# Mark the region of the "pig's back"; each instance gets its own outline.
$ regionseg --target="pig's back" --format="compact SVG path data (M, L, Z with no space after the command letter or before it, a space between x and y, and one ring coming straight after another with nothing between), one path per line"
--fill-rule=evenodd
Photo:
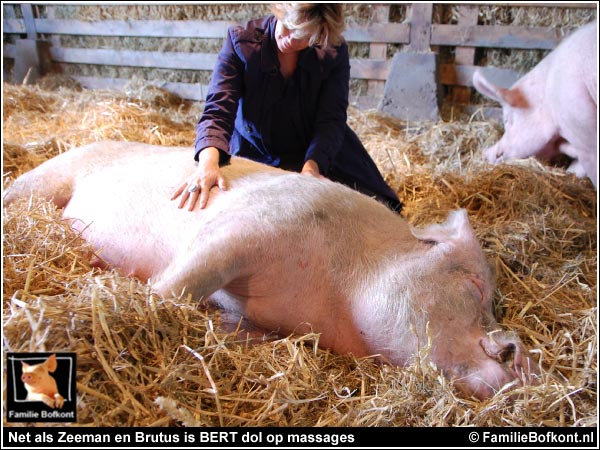
M81 230L85 238L90 240L100 255L109 265L122 268L122 272L146 279L163 270L170 261L196 238L203 223L207 221L217 199L222 194L217 188L213 188L207 209L190 211L177 208L177 200L170 201L171 195L187 176L195 170L192 149L187 147L160 147L141 144L133 144L121 147L122 152L105 149L97 155L89 154L79 166L79 174L75 181L71 198L64 210L64 217L72 219L74 228ZM277 176L284 172L248 161L235 159L232 165L223 169L233 190L250 182L248 178Z

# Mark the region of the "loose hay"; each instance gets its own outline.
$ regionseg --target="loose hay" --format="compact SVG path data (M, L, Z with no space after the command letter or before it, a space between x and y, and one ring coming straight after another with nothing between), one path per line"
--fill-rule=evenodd
M3 213L3 352L36 351L77 352L78 425L109 426L506 426L595 426L597 421L597 293L596 193L589 181L576 179L563 170L530 160L491 168L482 161L481 149L502 135L498 125L469 118L436 124L399 122L376 113L351 110L349 120L404 203L406 217L414 224L442 220L450 209L466 208L476 232L499 277L494 299L499 323L517 333L543 363L543 384L517 389L523 396L515 400L504 392L483 403L457 397L448 380L429 361L427 348L406 368L376 365L371 359L335 354L318 348L318 335L290 337L251 345L235 334L218 331L218 313L199 308L196 298L157 298L144 283L89 268L92 251L60 218L60 210L37 199L11 205ZM157 89L134 82L122 93L80 90L67 79L55 78L36 86L4 86L3 164L4 184L42 161L75 146L104 139L131 140L158 144L191 146L201 105L183 102Z

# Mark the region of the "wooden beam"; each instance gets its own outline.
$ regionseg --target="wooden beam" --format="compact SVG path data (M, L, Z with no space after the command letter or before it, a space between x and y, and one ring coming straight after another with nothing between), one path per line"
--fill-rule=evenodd
M568 29L553 29L542 27L498 26L474 25L470 26L435 24L430 25L382 23L365 26L353 26L348 28L344 34L348 42L389 43L408 44L412 38L414 44L420 39L419 43L424 49L427 39L427 33L431 32L431 45L541 49L553 49L561 39L572 30ZM34 19L36 33L54 34L118 36L156 37L223 38L228 26L236 23L225 21L159 21L153 20L107 21L92 22L49 19ZM27 32L24 19L3 19L3 33L22 34ZM416 4L416 19L423 21L419 8L424 6ZM411 39L411 31L415 34Z
M33 10L31 4L22 4L21 9L28 39L36 39L37 37L36 26L34 20L34 15Z
M379 23L366 26L360 26L354 25L348 28L344 33L345 39L349 42L382 43L405 44L410 41L410 25L405 23ZM380 7L389 9L389 6L380 6Z
M159 37L190 38L224 38L228 27L238 23L230 21L209 21L193 20L179 21L157 20L107 20L92 22L76 20L44 19L35 19L34 23L38 33L99 36ZM409 42L410 25L406 24L390 23L377 23L367 26L351 26L343 33L347 41L352 42L381 43L393 43L404 44ZM4 27L4 33L16 33L20 34L25 32L25 22L20 19L5 19L3 23Z
M105 20L94 22L75 20L39 19L35 21L40 33L57 34L104 36L156 37L193 38L225 38L228 27L236 24L236 22L228 21L212 21L190 20L181 21L167 20Z
M460 46L498 48L539 49L553 49L564 37L561 33L561 29L545 27L486 26L482 25L468 26L433 24L431 28L431 45L452 46Z
M25 24L24 20L20 19L12 18L4 18L3 21L3 34L25 34L26 32Z
M416 52L426 52L430 51L433 4L431 3L413 3L412 7L410 23L411 24L410 35L409 51Z
M175 69L186 70L213 70L217 59L217 54L212 54L173 52L162 52L140 51L72 48L54 47L50 49L53 62L90 64L116 66L125 66Z
M51 47L50 52L53 62L79 64L88 64L145 67L156 67L176 69L207 70L213 71L217 56L213 54L186 53L180 52L156 52L90 49ZM389 72L390 60L374 60L351 58L351 78L382 80L386 80ZM14 58L16 53L14 44L3 44L3 57L8 58Z
M168 82L153 80L147 80L148 85L155 86L175 94L184 99L200 101L204 101L208 90L208 85L202 85L193 83L173 82ZM129 79L115 78L88 77L84 76L72 76L72 78L78 82L84 87L88 89L105 89L122 90L130 81Z
M458 7L458 24L460 25L477 26L479 8L478 6L462 5ZM473 65L475 61L475 47L456 47L454 64L457 66L464 65ZM464 86L455 86L451 89L450 96L452 101L458 103L470 103L471 88Z
M382 80L386 80L390 69L391 60L371 60L354 58L350 60L351 69L350 70L350 74L351 78L359 79Z
M494 6L514 8L525 7L542 7L569 8L597 9L597 1L592 2L575 2L571 3L563 2L552 3L544 2L532 2L514 3L512 2L497 4ZM490 6L490 2L457 2L452 4L454 5Z
M375 5L373 8L373 16L372 18L374 22L383 24L389 22L389 15L390 9L389 5ZM369 59L387 59L387 43L371 43L369 47ZM385 82L381 80L368 80L368 86L367 91L370 96L382 96L385 84Z
M485 76L488 79L501 87L507 88L513 85L523 74L515 70L498 68L490 66L481 66L467 65L459 66L452 64L440 64L440 76L441 84L452 86L464 86L473 87L472 79L474 72L479 69Z

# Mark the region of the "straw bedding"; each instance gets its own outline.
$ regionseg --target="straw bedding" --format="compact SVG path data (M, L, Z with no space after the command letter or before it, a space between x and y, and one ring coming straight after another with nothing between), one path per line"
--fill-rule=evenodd
M193 298L159 298L142 282L89 268L93 250L62 222L58 209L36 198L3 209L3 351L76 351L79 425L106 426L255 426L503 426L508 425L595 426L597 422L597 243L596 192L589 181L577 179L562 168L530 160L491 167L482 161L481 150L502 136L499 124L484 122L476 116L431 123L401 123L371 111L350 110L349 120L404 203L407 220L416 224L442 220L451 209L466 208L486 254L496 270L495 312L500 324L518 334L544 368L542 384L520 388L517 400L502 392L484 403L458 397L451 384L429 360L427 345L408 367L379 366L370 359L334 354L318 347L319 335L294 336L251 345L234 334L218 330L219 312L202 310ZM69 80L54 76L35 86L4 85L3 164L4 186L21 173L74 146L104 139L129 140L168 145L191 145L201 104L188 104L153 87L133 82L122 92L80 90Z

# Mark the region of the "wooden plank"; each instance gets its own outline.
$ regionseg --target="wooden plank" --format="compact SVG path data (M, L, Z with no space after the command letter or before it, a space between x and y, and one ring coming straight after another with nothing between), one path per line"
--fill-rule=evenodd
M431 45L539 49L553 49L571 30L537 27L503 26L467 26L436 24L431 24ZM346 40L350 42L397 43L406 44L410 42L410 24L381 24L378 26L349 28L345 33ZM137 29L137 22L158 22L156 21L131 21L131 30L128 35L127 28L122 26L104 29L102 22L121 22L125 25L125 21L105 21L95 23L89 22L81 22L88 24L90 35L123 35L157 37L168 37L166 28L162 26L159 30ZM174 28L172 37L223 38L225 31L217 26L207 28L189 29L183 25L189 21L179 21L182 28ZM24 21L20 19L3 19L3 33L24 34L26 30ZM64 22L66 26L72 21L59 21L47 19L35 19L35 23L40 25L38 32L48 34L61 34L60 26L46 26L51 22ZM65 26L62 30L64 34L78 34L77 27ZM87 28L78 31L82 34L87 34ZM199 21L190 21L197 24L207 22Z
M166 82L158 80L147 80L147 84L158 87L175 94L184 99L200 101L204 101L208 90L208 85L203 85L191 83L175 82ZM71 77L88 89L105 89L122 90L130 81L129 79L115 78L85 77L86 76L75 76Z
M28 39L36 39L37 37L36 26L34 20L34 15L33 10L31 4L22 4L21 9Z
M201 70L213 70L217 59L217 54L210 54L175 52L161 52L139 51L71 48L53 47L51 51L52 60L56 62L119 66L130 66L135 67Z
M35 19L35 25L38 33L53 34L104 36L158 37L203 38L224 38L228 27L238 23L231 21L209 21L193 20L179 21L157 20L106 20L94 22L71 20L49 19ZM409 42L410 25L394 23L377 23L367 26L351 26L344 32L347 42L386 43L395 43L404 44ZM4 33L23 33L26 27L22 19L4 19Z
M187 100L204 101L208 90L208 85L201 85L189 83L176 83L156 81L147 81L149 85L157 86L177 95L182 98ZM122 90L130 80L118 78L106 78L78 76L71 77L87 89L105 89ZM377 100L370 96L358 96L351 100L351 104L361 109L371 109L377 107Z
M544 2L537 2L533 3L529 2L517 3L510 2L493 5L489 2L453 2L453 5L491 6L515 8L526 7L549 7L570 9L572 8L595 9L597 8L597 2L575 2L571 3L563 2L552 3Z
M212 71L217 58L217 54L177 53L130 51L91 49L76 49L56 47L51 47L50 51L53 62L125 66L142 67L156 67L176 69L208 70ZM386 80L391 62L387 60L372 60L353 58L350 61L352 78L380 80ZM15 46L11 44L3 44L3 57L8 58L15 58ZM180 64L181 60L185 64ZM176 57L169 55L178 55Z
M410 35L409 51L416 52L426 52L430 51L433 3L412 3L412 9L410 23L411 24Z
M3 21L3 34L26 34L25 22L21 19L11 18L6 19L6 17Z
M375 5L373 8L373 14L372 19L374 22L384 24L389 22L390 5ZM371 43L369 47L369 59L387 59L387 43ZM370 96L382 96L385 85L385 82L380 80L368 80L368 84L367 91Z
M37 19L36 24L39 32L51 34L86 35L95 36L115 36L148 37L203 38L225 38L228 27L236 24L236 22L228 21L213 21L191 20L180 21L170 20L106 20L93 22L74 20Z
M431 45L483 47L500 48L537 49L553 49L564 38L560 29L545 27L487 26L482 25L470 26L431 24Z
M350 77L357 79L386 80L390 69L391 60L370 60L354 58L349 61L351 66L350 73Z
M405 23L377 23L367 26L362 26L354 25L346 29L344 33L345 39L349 42L382 43L408 44L410 40L410 25ZM384 7L389 9L389 5Z
M575 8L583 8L592 9L597 7L597 2L579 3L580 2L566 3L553 3L538 2L534 3L505 3L498 6L511 7L545 7L568 8L566 9ZM477 3L483 5L489 5L489 3Z
M522 73L511 69L505 69L488 66L483 67L471 65L457 66L453 64L440 64L440 78L441 84L453 86L464 86L473 87L472 79L474 72L479 68L487 79L500 86L507 88L511 86L523 75Z
M475 6L465 5L458 6L458 25L477 25L479 8ZM457 66L466 65L473 65L475 61L475 47L456 47L454 64ZM459 103L470 103L471 88L464 86L455 86L451 89L450 96L452 101Z

